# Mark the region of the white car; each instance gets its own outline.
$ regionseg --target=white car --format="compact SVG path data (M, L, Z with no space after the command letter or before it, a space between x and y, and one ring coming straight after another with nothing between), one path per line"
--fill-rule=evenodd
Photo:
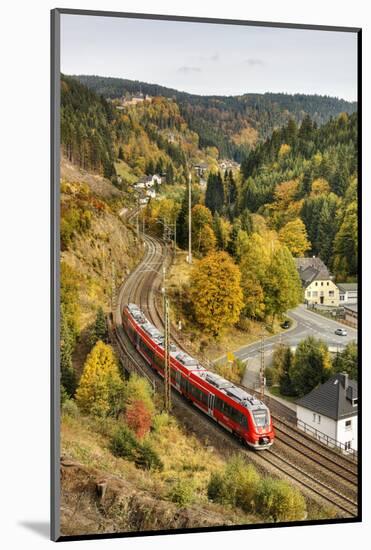
M347 332L346 329L342 328L339 328L335 330L335 334L341 336L347 336Z

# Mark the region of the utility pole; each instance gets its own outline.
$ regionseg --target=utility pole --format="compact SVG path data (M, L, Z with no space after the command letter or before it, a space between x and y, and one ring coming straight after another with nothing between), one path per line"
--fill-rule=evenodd
M189 212L189 240L189 246L188 261L190 265L192 262L192 239L191 234L192 226L191 211L192 207L191 200L191 172L189 172L189 185L188 192Z
M260 399L264 399L265 378L265 366L264 345L264 335L261 335L261 347L260 352L261 356L260 369Z
M116 305L116 278L115 265L114 261L112 261L111 268L111 308L112 312L114 312Z
M139 240L139 216L140 206L139 199L139 195L138 193L137 202L137 206L136 223L136 229L137 237Z
M174 258L176 255L176 220L175 218L174 225Z
M168 298L164 294L164 302L165 310L164 308L165 328L165 340L164 344L165 358L164 382L165 388L165 411L169 412L171 408L171 384L170 361L170 322L169 307Z

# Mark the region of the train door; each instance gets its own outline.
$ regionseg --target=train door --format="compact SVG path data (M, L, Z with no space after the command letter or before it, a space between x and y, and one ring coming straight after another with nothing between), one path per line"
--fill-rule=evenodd
M180 391L181 379L181 375L180 371L176 370L175 373L175 385L177 390Z
M208 414L211 416L213 416L214 407L215 401L215 397L213 394L209 394L208 397Z

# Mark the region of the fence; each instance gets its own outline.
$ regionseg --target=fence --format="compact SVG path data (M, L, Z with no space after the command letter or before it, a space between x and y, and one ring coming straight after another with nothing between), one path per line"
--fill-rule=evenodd
M356 461L358 456L356 451L351 448L348 449L345 444L329 436L307 424L301 420L297 419L297 427L310 435L322 443L329 447L335 448L344 453L351 456L354 461Z

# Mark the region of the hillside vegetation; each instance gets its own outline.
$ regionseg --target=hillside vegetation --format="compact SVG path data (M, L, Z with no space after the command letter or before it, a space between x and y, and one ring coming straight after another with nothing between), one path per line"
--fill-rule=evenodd
M316 124L320 125L343 112L352 113L357 109L356 103L331 97L314 95L274 93L256 94L248 93L238 96L201 96L184 92L158 85L124 79L85 75L73 76L96 93L112 99L131 94L136 94L140 91L144 94L175 99L188 126L199 135L201 147L217 147L221 157L233 158L239 162L256 143L270 136L274 129L281 127L293 118L299 125L308 114Z

